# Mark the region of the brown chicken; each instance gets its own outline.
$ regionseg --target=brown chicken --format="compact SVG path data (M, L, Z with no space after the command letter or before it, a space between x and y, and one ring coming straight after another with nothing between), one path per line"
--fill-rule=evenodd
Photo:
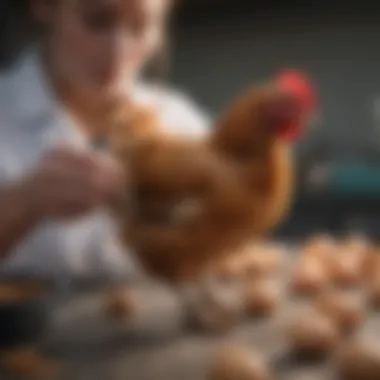
M123 110L115 120L111 134L111 146L117 156L125 165L130 183L128 194L115 208L116 215L120 222L122 239L128 246L132 246L145 267L153 274L171 280L183 279L195 276L209 265L227 255L231 255L253 239L263 236L281 220L290 205L293 179L291 154L290 150L292 141L307 121L312 107L312 91L307 80L295 73L288 73L277 80L260 87L253 88L236 101L218 121L213 131L203 138L189 139L170 136L163 132L154 115L146 110Z

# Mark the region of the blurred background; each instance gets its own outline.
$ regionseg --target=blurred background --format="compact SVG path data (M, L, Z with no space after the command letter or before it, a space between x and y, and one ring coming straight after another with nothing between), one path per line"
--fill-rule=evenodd
M278 232L281 236L296 237L317 230L338 233L350 230L361 230L376 238L380 233L378 219L380 204L380 51L378 44L380 33L380 11L375 1L333 1L329 2L216 0L181 0L173 24L170 81L196 99L207 112L216 116L238 92L252 83L264 80L283 67L294 67L304 70L314 79L320 94L321 111L316 118L314 127L298 144L295 150L298 173L297 190L292 214ZM23 41L23 33L17 20L18 16L0 4L0 63L5 66Z

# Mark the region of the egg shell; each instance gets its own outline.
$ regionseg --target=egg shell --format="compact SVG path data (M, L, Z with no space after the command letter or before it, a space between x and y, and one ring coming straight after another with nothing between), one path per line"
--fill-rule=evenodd
M216 357L212 366L208 379L212 380L274 380L267 362L261 355L246 348L234 346L229 346L231 347L224 348Z
M245 304L246 310L249 315L256 316L269 316L275 313L278 308L280 301L280 296L279 289L277 285L274 281L268 280L259 280L257 281L252 281L247 284L245 291Z
M350 333L362 325L365 319L365 309L362 301L358 296L349 294L341 291L329 291L318 297L315 303L315 307L322 313L333 320L337 325L343 334Z
M305 243L302 245L300 250L302 255L306 255L311 256L322 258L331 254L336 248L336 241L331 236L327 235L315 235L307 239Z
M16 348L2 353L0 360L0 368L13 375L29 378L50 378L59 374L60 370L59 363L42 356L32 349L24 348Z
M314 311L308 311L294 318L288 326L287 335L289 345L293 352L297 353L313 355L319 356L323 356L333 351L339 342L340 337L338 329L334 321L321 313Z
M198 288L192 296L188 306L190 325L197 329L207 332L214 333L222 333L228 331L235 326L239 321L241 316L242 310L240 298L234 288L225 287L214 284L208 284Z
M368 299L369 303L372 307L377 309L380 308L380 278L378 277L374 278L368 283L367 288Z
M240 258L238 259L229 259L225 260L218 264L215 268L215 273L218 278L224 281L232 281L240 279L244 276L244 267L242 262Z
M371 280L380 276L380 253L378 250L374 250L370 252L369 252L366 256L363 263L363 272L364 280L367 281L371 281Z
M351 341L342 346L335 358L335 362L337 370L337 380L376 380L380 379L380 352L377 346L368 344L367 342Z
M330 269L330 275L334 283L339 286L344 287L354 287L360 285L362 281L362 276L361 265L352 255L343 253L336 257L330 260L329 271Z
M135 299L131 293L126 288L122 287L120 288L118 287L111 290L108 294L106 300L105 310L107 315L108 316L117 321L124 321L129 319L134 313L136 309Z
M330 286L330 279L328 273L323 265L320 260L314 259L307 259L297 265L291 279L291 287L294 293L300 295L314 295L319 294L323 291Z

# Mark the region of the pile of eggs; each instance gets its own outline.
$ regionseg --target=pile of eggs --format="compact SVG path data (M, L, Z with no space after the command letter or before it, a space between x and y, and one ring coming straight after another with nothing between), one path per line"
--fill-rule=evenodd
M283 247L266 244L253 246L238 255L229 258L215 268L215 275L223 281L241 282L241 294L244 300L245 316L251 317L272 318L281 317L280 313L286 303L301 305L291 317L287 317L281 332L287 344L289 354L295 354L319 360L332 359L336 369L336 378L343 380L363 380L380 379L380 350L359 337L359 333L371 310L380 307L380 252L362 236L350 236L339 241L329 236L311 236L298 249L300 254L296 255L289 253L287 258ZM245 350L233 350L227 363L229 375L214 375L213 380L234 379L260 380L276 378L270 371L270 365L252 353L250 360Z
M255 318L281 320L280 329L289 356L295 354L319 360L332 359L336 373L336 378L342 380L365 380L380 379L380 350L359 337L359 333L371 310L380 307L380 252L362 236L351 236L340 241L328 236L311 236L297 250L299 254L294 254L283 246L265 242L245 248L213 266L209 273L210 281L198 283L192 307L193 319L206 331L221 333L231 329L245 319ZM212 363L208 379L213 380L270 380L276 378L274 365L262 355L247 348L231 346L223 348ZM107 313L116 320L128 319L134 313L133 298L126 293L113 292ZM282 311L290 309L296 311L290 316L283 316ZM232 293L225 290L235 288L235 301Z

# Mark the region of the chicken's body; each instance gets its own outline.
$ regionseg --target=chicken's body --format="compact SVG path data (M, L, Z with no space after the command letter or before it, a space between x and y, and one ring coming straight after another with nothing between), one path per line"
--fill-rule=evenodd
M260 116L262 100L281 99L282 95L268 86L248 93L235 103L217 124L215 130L204 138L188 140L166 135L158 125L154 125L154 119L148 118L152 124L143 128L152 132L134 138L133 130L140 131L138 123L129 125L128 144L118 146L118 155L127 167L132 187L130 200L124 209L116 210L122 225L122 239L135 250L145 267L153 273L167 279L182 279L196 275L209 264L225 255L232 254L254 239L261 237L282 218L290 202L293 181L290 149L291 143L280 139L272 129L271 121Z

